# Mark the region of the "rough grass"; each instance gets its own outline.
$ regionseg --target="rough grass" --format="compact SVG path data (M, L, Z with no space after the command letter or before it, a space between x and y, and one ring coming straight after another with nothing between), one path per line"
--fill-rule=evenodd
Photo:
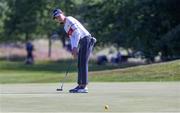
M176 60L171 62L170 62L147 65L136 66L138 64L122 64L114 66L115 65L107 65L101 66L97 65L93 62L90 62L89 67L90 69L89 78L91 82L124 82L145 81L180 81L180 60ZM63 61L51 62L38 62L34 65L24 65L24 63L18 61L16 62L0 61L0 84L9 83L47 83L58 82L63 79L67 67L71 60L61 60ZM77 73L76 64L74 60L73 63L70 69L70 72L68 76L68 82L75 82L77 77Z

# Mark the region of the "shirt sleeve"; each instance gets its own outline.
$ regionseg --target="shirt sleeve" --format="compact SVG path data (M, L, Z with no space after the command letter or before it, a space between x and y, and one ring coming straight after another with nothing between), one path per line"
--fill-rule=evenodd
M80 41L80 32L77 24L75 19L71 17L68 18L68 19L70 27L68 31L68 35L70 38L71 46L72 50L74 47L78 47L79 39Z
M78 47L78 45L80 38L80 33L78 29L76 29L72 34L71 39L70 37L71 45L72 50L74 47Z

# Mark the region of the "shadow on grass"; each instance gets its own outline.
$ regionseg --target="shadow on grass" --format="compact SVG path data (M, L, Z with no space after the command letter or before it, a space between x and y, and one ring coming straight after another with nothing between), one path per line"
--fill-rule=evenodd
M18 62L23 61L25 60L25 56L12 55L9 57L0 57L0 61L8 61L15 62L20 61Z
M34 72L38 71L41 72L39 71L48 72L53 72L58 73L65 72L70 63L72 62L72 64L69 70L69 72L72 72L76 71L76 64L74 60L68 59L70 60L65 60L55 61L57 62L53 61L39 61L32 65L28 65L23 62L25 61L18 61L20 60L14 61L3 61L1 60L0 66L0 70L9 71L25 71L29 72L27 71L33 72L34 70Z
M21 71L38 72L36 71L41 72L39 71L48 72L61 73L66 72L67 69L70 63L72 63L69 69L69 72L77 72L77 61L75 60L69 59L65 60L51 61L39 61L37 62L33 65L26 65L24 62L23 58L11 61L3 60L5 59L0 59L0 70L9 71ZM116 65L109 64L107 65L97 65L95 61L90 61L89 64L89 71L93 71L110 70L114 69L130 67L139 65L141 64L135 63L123 63Z

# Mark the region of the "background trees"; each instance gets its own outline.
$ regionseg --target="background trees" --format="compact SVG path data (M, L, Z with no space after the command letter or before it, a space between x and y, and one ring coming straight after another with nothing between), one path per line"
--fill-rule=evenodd
M180 9L178 5L180 1L176 0L143 0L139 1L135 0L105 0L95 3L97 4L92 4L92 1L89 1L89 3L85 3L83 6L88 8L89 13L84 12L84 17L89 25L92 32L94 32L96 37L100 38L101 43L105 44L110 43L117 44L118 46L122 46L126 48L130 48L136 51L141 51L144 53L145 57L153 61L155 56L161 52L163 57L173 58L175 54L175 56L180 56L176 54L180 48L179 46L179 31L178 27L180 23L179 24ZM176 53L172 53L172 51L175 52Z
M180 9L178 6L180 2L179 0L113 0L56 0L52 1L48 0L40 0L36 1L32 0L0 0L0 9L2 10L0 13L0 32L1 34L0 39L19 41L25 41L29 39L40 38L44 37L46 38L50 36L53 31L61 31L62 28L57 25L52 19L51 13L53 9L57 7L62 9L66 14L74 16L80 20L91 32L98 40L98 45L114 44L126 48L131 48L134 52L138 51L142 51L147 59L153 60L155 56L161 53L163 59L170 59L179 57L180 55L179 51L180 49L179 45L180 41Z

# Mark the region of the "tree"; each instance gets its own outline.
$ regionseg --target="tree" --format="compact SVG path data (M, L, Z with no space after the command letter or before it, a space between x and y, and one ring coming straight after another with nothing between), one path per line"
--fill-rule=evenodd
M8 4L12 12L9 14L9 18L10 18L5 24L6 29L5 34L8 34L8 38L11 37L11 41L13 38L14 40L23 41L34 38L33 36L41 35L45 35L49 36L53 31L57 29L56 23L54 21L53 23L52 15L51 15L54 8L58 8L58 7L62 8L65 12L70 13L68 12L73 11L73 5L74 3L70 0L69 1L63 0L57 0L53 1L45 0L40 0L36 1L32 0L9 0ZM69 6L68 8L66 7Z
M2 35L4 31L4 22L8 19L7 14L10 10L9 9L8 4L6 0L1 0L0 3L0 11L1 9L0 16L0 35L1 33L0 37L0 41L2 41L3 35Z
M168 32L163 36L162 36L161 40L159 44L162 52L162 59L164 60L168 60L176 58L180 58L180 50L179 52L180 48L180 24L178 25L174 28Z
M160 52L164 52L160 45L158 44L162 42L161 38L172 29L179 24L179 7L176 5L180 2L177 0L156 0L158 1L152 0L143 0L139 1L131 0L122 0L124 1L116 0L101 0L98 2L93 2L96 4L84 3L83 8L84 12L84 16L86 20L89 25L91 30L98 38L98 40L104 44L110 43L125 47L126 48L130 48L135 51L142 51L147 59L153 61L155 56ZM86 9L85 11L86 6L89 13L86 13ZM91 2L94 0L89 0ZM178 40L173 40L176 41Z
M6 31L3 30L0 24L0 32L4 32L7 34L9 39L24 41L30 38L34 38L40 35L43 36L50 37L51 33L55 31L61 31L62 27L58 27L57 23L53 21L51 13L54 8L59 8L63 10L66 15L71 15L77 18L81 21L92 34L94 36L98 39L99 45L114 44L126 48L130 48L135 51L139 51L143 52L146 58L153 61L154 57L160 53L163 55L173 54L169 56L179 55L178 51L173 50L179 46L174 47L170 46L167 42L162 40L169 40L172 44L177 44L179 33L178 33L180 16L179 14L180 10L179 6L180 2L179 0L87 0L83 1L75 0L56 0L52 1L48 0L40 0L36 1L30 0L8 0L8 7L11 9L5 10L0 14L5 14L6 19L1 19L5 17L0 17L1 22L5 22L4 27ZM10 11L8 16L5 12ZM5 5L7 1L2 0ZM174 35L169 36L173 31ZM169 49L166 52L166 46ZM160 43L165 43L164 46ZM62 32L59 34L62 35ZM2 7L0 4L0 8Z
M37 29L36 29L39 24L38 21L38 12L40 9L43 2L43 0L36 1L30 0L15 0L13 1L9 1L9 5L11 9L12 12L11 13L9 16L11 18L7 21L6 22L6 30L5 34L8 34L8 38L14 39L14 40L18 38L19 41L25 41L31 38L30 35L34 34L35 33Z

